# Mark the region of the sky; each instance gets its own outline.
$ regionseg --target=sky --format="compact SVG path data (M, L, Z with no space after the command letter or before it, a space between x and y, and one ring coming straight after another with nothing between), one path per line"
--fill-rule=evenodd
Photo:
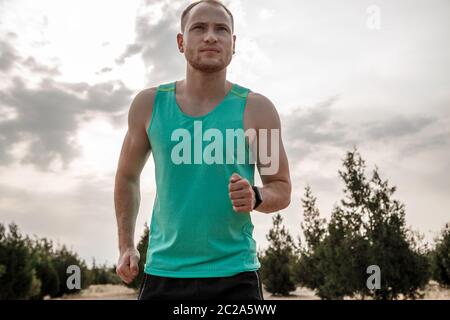
M342 197L343 184L338 175L345 153L356 146L366 161L368 174L377 165L382 177L398 188L393 197L405 204L407 226L421 232L430 243L450 218L450 44L447 37L450 26L450 2L446 0L357 1L229 0L224 2L234 14L237 52L227 70L227 78L267 97L273 102L281 117L282 135L289 161L293 189L291 205L280 212L294 240L299 235L302 218L301 200L306 184L310 185L323 217L329 218L332 208ZM142 89L185 78L186 61L175 45L181 12L191 1L147 0L113 1L99 0L58 1L0 0L0 224L16 223L24 234L41 236L69 246L89 263L94 256L97 262L116 263L118 255L113 193L115 172L121 147L127 128L127 113L133 97ZM143 231L144 223L150 221L155 194L154 162L151 156L141 176L141 201L135 238L137 242ZM258 249L267 248L266 235L271 227L273 214L251 212Z

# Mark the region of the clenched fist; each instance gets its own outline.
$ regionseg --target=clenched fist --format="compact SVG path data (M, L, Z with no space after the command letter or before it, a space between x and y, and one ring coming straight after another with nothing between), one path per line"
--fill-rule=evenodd
M118 264L116 268L116 272L123 281L128 284L132 282L134 278L139 274L139 268L138 264L140 259L140 254L138 250L134 248L130 248L121 253L120 255Z
M233 206L234 211L239 212L248 212L252 211L256 201L254 192L248 180L235 173L234 172L229 181L229 196Z

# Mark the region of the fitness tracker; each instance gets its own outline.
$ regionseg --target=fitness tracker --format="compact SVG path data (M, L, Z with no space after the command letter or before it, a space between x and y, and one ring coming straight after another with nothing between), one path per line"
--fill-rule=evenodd
M262 196L258 188L259 187L253 186L252 187L252 188L255 194L255 205L252 210L256 209L262 202L263 201Z

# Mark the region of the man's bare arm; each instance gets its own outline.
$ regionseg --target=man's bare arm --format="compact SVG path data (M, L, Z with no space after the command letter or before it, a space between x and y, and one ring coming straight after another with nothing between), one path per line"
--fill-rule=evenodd
M262 163L269 159L262 160L259 153L257 157L257 165L263 185L260 189L263 201L255 210L264 213L270 213L278 211L285 208L290 204L291 198L291 184L288 161L282 140L281 127L281 123L278 112L272 102L267 98L260 94L255 93L251 95L252 104L256 121L255 126L257 130L257 138L258 144L267 143L266 150L270 152L273 150L274 154L269 155L271 160L269 163ZM267 139L262 139L261 133L260 129L267 129ZM273 133L276 138L274 142L278 146L272 146L272 141L271 136Z
M247 128L252 128L256 129L256 137L251 135L249 140L252 153L256 156L257 166L264 186L259 188L262 195L263 201L255 210L266 213L271 213L285 208L290 204L291 194L291 185L288 162L282 141L280 120L277 112L271 101L261 95L252 92L248 97L246 110L247 114L244 121ZM233 206L234 211L246 213L253 210L256 201L255 194L249 181L245 178L234 172L229 179L229 196ZM263 130L267 131L265 135L261 132ZM262 153L259 152L262 146ZM272 144L272 134L274 139Z
M136 95L131 104L128 116L128 129L123 142L115 178L114 200L118 230L119 247L120 255L117 272L125 282L131 282L133 278L137 275L138 269L137 264L139 260L139 254L135 248L134 237L136 220L140 203L140 175L151 152L151 147L147 137L146 128L148 116L152 111L155 89L151 88L142 91Z

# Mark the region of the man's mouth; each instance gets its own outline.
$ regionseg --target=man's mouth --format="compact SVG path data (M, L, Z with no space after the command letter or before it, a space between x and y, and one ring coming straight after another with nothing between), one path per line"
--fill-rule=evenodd
M215 49L202 49L204 50L200 50L200 52L214 52L219 53L219 50Z

